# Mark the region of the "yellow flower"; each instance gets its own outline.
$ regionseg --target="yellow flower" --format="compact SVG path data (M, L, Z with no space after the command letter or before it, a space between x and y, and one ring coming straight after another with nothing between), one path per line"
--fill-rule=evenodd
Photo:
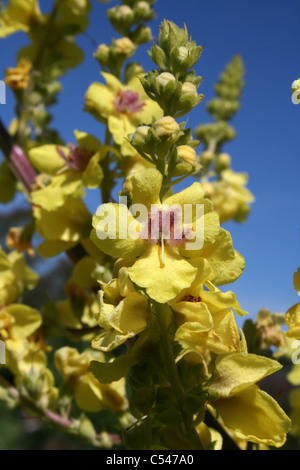
M260 309L257 315L256 320L256 326L259 337L261 342L260 346L262 350L268 349L272 346L276 346L277 350L274 354L274 358L288 354L289 350L289 345L288 340L285 333L282 329L283 324L285 319L284 314L276 313L272 313L266 309Z
M0 245L0 307L15 302L25 289L33 289L38 281L38 275L27 266L23 254L14 251L7 254L4 252Z
M89 412L97 412L106 409L114 411L121 411L127 408L127 402L125 396L125 384L123 380L109 384L100 384L91 372L87 371L92 360L98 360L104 363L104 356L99 353L94 353L90 351L85 351L80 354L75 348L63 347L56 351L54 358L56 367L63 379L64 383L74 395L77 405L83 410Z
M10 227L6 238L6 244L9 249L13 249L15 248L19 253L25 251L27 252L29 256L33 257L35 256L35 252L31 244L31 239L26 239L26 227Z
M38 0L9 0L7 7L1 11L0 18L0 38L5 37L18 31L23 31L27 33L36 25L42 20L42 16L40 10Z
M227 169L221 172L221 179L210 183L204 183L208 185L208 197L213 201L214 208L219 215L221 223L233 219L239 221L244 220L249 211L249 204L254 203L254 198L251 192L245 187L248 179L246 173L234 173L231 169Z
M47 188L33 192L31 196L33 204L33 212L36 222L36 231L46 240L38 246L37 250L42 257L51 257L69 249L78 243L78 242L87 238L90 228L91 217L84 203L80 200L70 197L66 197L61 188Z
M212 209L211 202L204 198L204 192L199 183L195 183L190 187L177 194L165 198L162 205L159 197L162 184L162 175L155 169L150 168L136 173L131 177L132 189L132 203L141 213L137 220L126 206L121 204L103 204L98 210L93 219L93 230L91 236L93 241L100 250L116 258L130 258L134 263L128 270L130 279L139 286L146 289L147 295L158 302L165 303L172 299L183 289L189 287L196 277L197 267L190 261L200 256L203 244L214 242L220 231L218 216ZM195 209L184 223L184 204L189 204L189 209ZM198 226L202 221L204 229L198 241L195 235ZM188 250L188 238L196 244L190 247L195 249ZM203 209L203 213L195 210L197 203Z
M128 276L128 271L126 267L122 267L119 271L117 279L114 279L107 284L101 283L102 290L99 291L99 299L100 309L98 317L98 323L104 329L103 333L92 341L92 346L96 349L104 351L110 351L126 341L128 339L133 337L145 329L147 325L147 320L149 315L147 298L136 291Z
M5 343L7 354L7 365L15 373L21 370L24 360L31 350L38 351L29 340L30 336L39 328L42 323L42 317L38 311L27 306L19 304L12 304L0 310L0 339Z
M91 189L99 187L103 178L103 172L99 163L106 155L109 150L113 150L108 146L102 145L100 141L95 137L85 132L75 130L74 135L77 142L76 146L71 143L66 147L48 144L33 148L28 151L28 157L32 164L38 171L52 176L49 187L59 187L63 188L65 193L70 195L76 191L82 182L83 185Z
M217 357L215 371L212 380L209 384L209 388L214 390L219 395L214 404L226 427L238 437L256 443L279 447L285 443L286 435L290 428L291 421L274 399L264 391L260 390L256 383L265 377L277 371L282 367L278 362L268 358L242 352L238 352Z
M113 136L115 143L121 147L121 152L123 156L132 156L136 154L136 150L132 147L128 141L128 135L134 133L138 125L145 124L150 124L153 117L158 118L162 116L163 112L157 104L147 96L137 76L129 81L128 85L123 85L117 78L110 74L102 72L102 74L106 80L107 85L96 82L91 85L87 91L85 98L85 109L100 121L108 123L109 129Z
M22 58L18 63L16 68L10 68L6 69L5 74L5 83L13 89L19 90L22 89L26 89L28 85L30 76L30 72L32 67L32 63L28 60Z
M199 268L197 279L193 282L191 286L180 293L174 300L169 303L174 312L175 320L178 327L175 336L175 340L182 342L190 347L195 348L203 347L207 348L216 354L223 354L241 350L239 331L232 310L241 315L248 314L242 310L235 297L234 293L229 291L223 293L207 280L211 272L207 264L203 259L203 268Z
M285 321L289 329L287 333L286 332L287 337L292 338L300 339L300 303L296 303L288 310L285 317ZM300 297L300 268L298 268L297 272L294 273L294 287Z

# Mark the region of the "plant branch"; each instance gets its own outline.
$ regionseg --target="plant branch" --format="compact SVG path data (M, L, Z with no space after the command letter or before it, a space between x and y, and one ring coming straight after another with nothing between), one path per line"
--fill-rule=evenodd
M10 395L29 411L33 412L41 420L52 426L61 428L62 430L86 439L86 435L82 437L78 428L79 421L74 419L69 419L56 413L51 410L43 408L35 401L21 393L18 389L11 385L7 380L0 376L0 386L6 389L7 393ZM91 440L89 443L96 447L103 448L102 441L107 441L108 437L112 444L121 444L121 439L119 435L111 434L110 433L107 438L107 433L97 433L96 438Z

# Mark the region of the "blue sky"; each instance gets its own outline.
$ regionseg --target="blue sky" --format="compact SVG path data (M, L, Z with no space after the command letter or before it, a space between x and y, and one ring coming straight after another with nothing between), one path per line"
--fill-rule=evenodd
M188 119L188 126L192 128L211 120L205 109L205 104L213 95L213 85L218 79L219 74L236 53L242 54L246 71L242 107L232 122L238 134L236 139L223 149L232 155L232 166L235 171L246 171L249 175L249 187L256 199L247 222L243 224L229 223L223 226L232 233L234 247L244 255L247 267L240 279L228 287L234 291L243 308L253 317L260 307L268 308L274 312L284 312L298 300L292 281L294 272L300 264L299 255L300 230L299 217L299 161L300 139L300 105L294 105L291 100L291 82L300 76L300 6L298 0L203 0L158 0L154 7L158 17L152 22L153 35L157 38L160 21L165 18L173 21L181 27L185 23L192 38L199 44L206 44L202 56L196 67L197 74L206 77L200 88L205 97L205 101L191 112ZM82 111L85 92L92 81L101 80L98 65L92 56L95 47L86 35L77 40L86 53L85 62L66 76L63 80L64 91L57 106L53 108L54 122L67 142L73 141L73 129L83 130L102 138L104 129L90 116ZM117 3L104 4L93 0L94 9L88 34L96 43L111 42L111 38L119 36L111 28L105 15L105 9ZM23 34L18 34L0 42L0 79L5 68L15 65L15 55L26 39ZM12 93L7 92L7 105L0 105L1 117L7 125L13 117L14 105ZM153 67L147 53L147 46L142 46L136 57L146 70ZM95 210L100 202L97 191L87 196L91 211ZM42 0L41 5L48 5L50 0ZM7 207L2 215L11 209Z

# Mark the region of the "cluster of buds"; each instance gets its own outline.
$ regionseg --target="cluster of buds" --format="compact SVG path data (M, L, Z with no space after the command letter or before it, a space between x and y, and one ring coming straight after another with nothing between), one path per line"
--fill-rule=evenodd
M142 78L142 83L147 94L158 103L163 110L165 115L171 115L177 118L182 116L187 113L196 105L203 100L203 95L198 95L197 88L201 81L201 77L196 77L194 71L188 70L195 65L201 55L203 47L196 45L195 41L189 40L188 33L186 28L180 28L170 21L165 20L162 23L158 40L158 44L155 44L151 49L150 55L154 63L158 66L158 70L149 72L146 76Z
M244 84L242 77L244 72L243 64L240 56L236 55L233 59L227 66L224 71L220 76L220 80L215 86L216 98L215 98L208 102L207 107L208 112L217 120L222 120L226 121L232 119L233 115L239 110L240 106L240 102L239 102Z
M234 128L224 121L218 121L218 122L206 124L199 125L194 131L195 137L203 142L207 150L213 154L220 149L223 144L229 141L235 139L236 135Z
M140 1L136 0L123 0L121 5L116 6L108 10L107 13L108 18L115 30L124 36L129 38L137 45L143 44L151 40L152 36L151 30L145 23L152 20L155 15L152 6L155 0L144 0Z
M136 46L130 38L124 36L124 37L113 40L111 47L104 43L99 45L94 55L94 56L104 70L110 71L119 76L123 63L127 60L134 54L136 50Z
M151 159L159 161L164 161L168 168L168 172L174 176L178 176L194 172L200 169L195 149L200 143L192 138L190 129L184 129L184 123L178 124L176 120L171 116L165 116L153 121L152 125L147 125L138 126L134 134L130 135L130 143L139 153L147 159Z

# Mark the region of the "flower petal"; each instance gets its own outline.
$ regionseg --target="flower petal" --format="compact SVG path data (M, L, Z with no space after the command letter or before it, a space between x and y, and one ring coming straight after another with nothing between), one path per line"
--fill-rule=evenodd
M161 248L159 245L149 246L149 249L127 270L132 281L139 286L145 288L147 293L151 298L160 303L164 303L171 300L183 289L190 286L196 275L197 269L167 246L165 247L164 260L164 264L162 264L161 255Z
M139 225L138 223L130 213L126 205L109 203L100 205L93 219L93 225L94 229L91 234L91 239L100 250L107 254L116 258L136 258L142 255L146 248L146 242L138 237ZM137 237L133 237L131 232L129 233L131 229Z
M273 360L266 357L240 352L242 353L236 353L220 356L216 360L216 371L210 387L217 391L220 397L228 397L233 395L282 368L281 364Z
M261 443L277 447L281 446L285 443L286 435L290 428L291 421L273 398L265 392L261 390L256 386L252 386L229 398L216 401L216 407L226 427L235 433L239 437L257 443Z
M132 200L133 204L141 204L145 205L150 212L152 204L160 204L159 194L161 189L162 181L162 176L160 172L154 168L147 168L147 169L139 171L133 174L131 178L132 188Z

